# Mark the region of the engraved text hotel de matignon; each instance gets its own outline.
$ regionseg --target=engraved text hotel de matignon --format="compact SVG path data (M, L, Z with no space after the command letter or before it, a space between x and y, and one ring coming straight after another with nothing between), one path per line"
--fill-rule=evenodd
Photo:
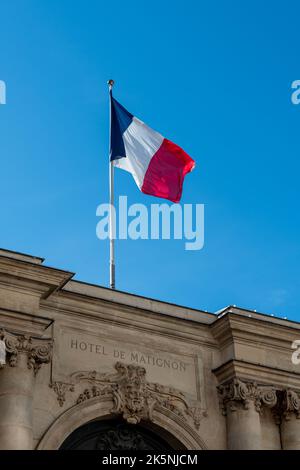
M86 353L97 354L105 356L109 356L118 360L122 360L127 361L141 365L149 365L167 369L176 370L180 372L186 372L187 364L181 361L177 361L173 359L168 359L153 355L141 353L136 351L127 352L119 349L110 347L107 345L103 345L80 340L75 339L71 337L70 344L70 348L79 352Z

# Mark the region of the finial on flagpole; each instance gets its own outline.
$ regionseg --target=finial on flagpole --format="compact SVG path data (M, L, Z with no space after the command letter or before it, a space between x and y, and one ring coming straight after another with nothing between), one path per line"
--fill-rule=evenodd
M107 83L110 89L112 88L114 84L114 80L111 79L107 81Z

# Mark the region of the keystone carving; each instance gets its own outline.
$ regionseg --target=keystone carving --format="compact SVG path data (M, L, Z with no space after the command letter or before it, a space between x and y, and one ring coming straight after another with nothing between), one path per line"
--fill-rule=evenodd
M90 399L98 397L100 399L108 398L114 400L114 407L111 411L116 414L121 414L128 423L136 424L143 420L151 420L154 409L162 408L172 412L184 420L191 418L196 428L199 428L200 422L204 413L197 405L188 403L183 393L171 387L167 387L156 383L149 383L146 379L146 371L144 367L133 365L128 365L118 362L115 365L116 372L109 374L102 374L95 372L77 372L71 376L73 383L85 381L89 382L91 386L83 391L79 396L76 402L78 404Z
M229 408L232 411L236 411L240 405L243 409L248 409L251 401L253 400L256 411L261 412L263 405L271 408L275 407L277 403L277 393L275 387L261 385L260 387L254 382L244 382L239 379L235 378L233 380L218 387L221 408L225 416Z
M35 376L43 363L50 363L52 352L52 340L32 337L28 335L19 335L0 329L0 339L5 343L6 361L11 367L17 366L20 354L27 354L27 363L28 369L33 369Z

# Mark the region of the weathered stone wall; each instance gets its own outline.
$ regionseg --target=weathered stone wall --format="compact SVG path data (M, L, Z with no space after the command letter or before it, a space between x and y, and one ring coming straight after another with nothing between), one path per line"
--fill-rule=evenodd
M70 434L83 424L96 419L107 419L118 416L132 425L147 423L155 427L157 433L174 437L186 449L300 449L300 375L298 366L291 363L291 343L300 336L300 325L234 308L227 308L220 316L71 281L72 273L43 266L41 259L1 251L0 256L0 335L6 346L6 364L0 368L0 449L57 449Z

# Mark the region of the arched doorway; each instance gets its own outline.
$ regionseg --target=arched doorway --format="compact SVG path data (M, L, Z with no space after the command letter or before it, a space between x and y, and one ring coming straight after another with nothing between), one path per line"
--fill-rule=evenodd
M63 412L50 426L40 440L36 448L39 450L52 450L63 449L68 442L68 438L79 429L94 422L101 423L108 421L111 423L125 423L127 422L111 414L113 404L111 400L103 400L99 402L97 398L75 405ZM138 424L129 426L134 426L138 429L142 428L148 430L150 435L151 432L160 438L169 445L168 449L180 450L207 449L205 443L196 431L188 424L174 413L166 412L163 409L153 410L152 421L142 421Z
M141 425L135 425L129 424L123 421L114 419L115 420L93 421L85 424L71 433L59 448L63 450L146 450L161 451L170 450L178 448L175 442L173 442L174 447L171 446L169 442L153 430Z

